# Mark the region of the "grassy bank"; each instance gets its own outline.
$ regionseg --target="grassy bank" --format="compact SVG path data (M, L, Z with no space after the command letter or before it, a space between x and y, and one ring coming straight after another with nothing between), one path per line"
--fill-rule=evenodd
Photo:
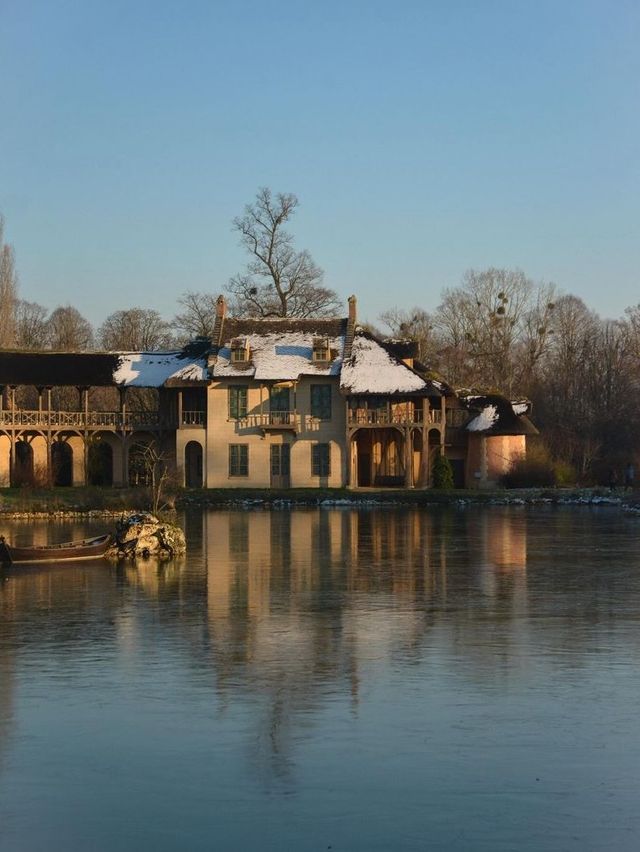
M598 504L609 503L634 508L640 506L640 494L602 489L529 489L485 491L455 490L448 491L387 489L383 490L307 489L268 490L256 489L209 489L183 490L177 495L176 508L185 508L190 506L221 507L234 505L276 507L284 505L314 506L321 505L410 505L511 504ZM127 511L148 509L150 505L149 493L143 488L112 488L85 487L77 488L30 489L24 488L0 489L0 515L50 514L82 514L91 513L120 514Z

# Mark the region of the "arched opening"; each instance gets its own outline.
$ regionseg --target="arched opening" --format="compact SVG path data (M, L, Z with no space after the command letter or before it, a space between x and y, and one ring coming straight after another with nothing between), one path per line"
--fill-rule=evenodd
M64 487L73 485L73 451L68 443L61 441L55 441L51 447L51 478L54 486L62 486Z
M425 485L424 457L423 450L423 438L421 430L414 428L412 436L412 476L413 484L417 487L421 487Z
M396 429L360 429L355 434L353 440L356 446L356 482L358 487L403 487L405 483L405 472L406 467L403 435Z
M34 464L33 449L30 443L24 440L18 440L15 445L14 450L14 463L11 480L11 486L34 485Z
M129 484L132 486L139 486L146 487L150 486L153 472L154 456L152 444L139 442L132 445L129 451L128 458L128 468Z
M435 459L441 450L441 436L439 430L435 429L431 429L428 434L428 458L429 462L428 473L428 484L432 486L433 467Z
M203 452L201 444L195 441L190 441L186 444L185 451L185 485L189 488L201 488L203 484Z
M88 452L88 481L90 485L110 487L113 483L113 450L109 443L101 440L98 440L90 444Z

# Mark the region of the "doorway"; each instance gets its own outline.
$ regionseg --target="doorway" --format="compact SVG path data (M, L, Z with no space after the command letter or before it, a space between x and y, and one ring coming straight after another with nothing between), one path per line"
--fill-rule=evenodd
M290 444L272 444L270 450L271 488L290 488Z

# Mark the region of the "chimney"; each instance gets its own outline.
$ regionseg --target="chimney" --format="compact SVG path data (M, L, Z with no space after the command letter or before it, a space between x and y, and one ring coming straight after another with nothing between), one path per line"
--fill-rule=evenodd
M348 316L349 324L355 326L356 321L356 317L357 299L355 295L351 295L348 299Z
M223 295L219 295L216 301L215 318L212 336L212 343L215 351L209 357L209 367L213 366L217 357L217 349L222 345L223 328L226 315L226 302Z
M346 360L351 357L352 346L355 333L356 321L356 312L357 300L355 295L353 295L348 298L348 316L343 355L343 359Z

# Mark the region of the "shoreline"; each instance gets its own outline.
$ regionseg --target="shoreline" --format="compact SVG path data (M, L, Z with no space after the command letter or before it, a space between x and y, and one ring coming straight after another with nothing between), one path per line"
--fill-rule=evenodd
M539 488L504 490L452 490L448 491L424 490L268 489L205 489L179 492L175 501L175 510L198 508L284 509L297 507L318 508L346 507L359 508L392 507L436 507L552 505L609 506L640 515L640 492L602 488ZM141 511L148 511L148 499L143 489L57 488L40 490L0 489L0 519L14 519L115 518Z

